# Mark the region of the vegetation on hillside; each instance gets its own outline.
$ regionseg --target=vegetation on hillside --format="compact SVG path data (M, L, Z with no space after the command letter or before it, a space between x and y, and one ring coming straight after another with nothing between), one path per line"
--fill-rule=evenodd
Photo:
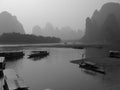
M48 37L38 36L27 34L13 33L5 33L1 35L0 38L0 44L32 44L47 43L58 43L62 40L60 38L52 37Z

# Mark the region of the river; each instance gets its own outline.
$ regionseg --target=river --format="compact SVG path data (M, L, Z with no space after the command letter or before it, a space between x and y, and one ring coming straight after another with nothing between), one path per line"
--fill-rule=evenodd
M21 47L23 48L1 48L1 50L24 50L25 54L25 55L22 59L15 61L11 62L7 62L6 68L14 69L24 80L29 88L29 90L118 90L120 89L119 85L120 81L120 68L119 70L115 70L105 75L93 72L89 72L78 67L80 66L69 62L72 60L82 59L82 54L86 52L85 51L84 49L79 49L61 48L38 48L40 47L35 48L35 47L32 48L28 47L30 48L24 47L26 48ZM47 50L50 54L50 55L42 59L34 61L35 60L29 59L28 60L28 56L32 50ZM112 73L113 72L115 73Z

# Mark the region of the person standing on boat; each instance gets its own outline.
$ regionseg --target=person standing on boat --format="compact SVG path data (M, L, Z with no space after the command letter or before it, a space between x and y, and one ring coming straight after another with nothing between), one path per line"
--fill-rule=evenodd
M82 59L85 59L86 57L85 53L86 55L86 50L84 48L82 55Z
M84 48L84 52L82 54L82 59L81 64L85 63L84 62L85 57L86 59L85 53L86 55L86 50Z

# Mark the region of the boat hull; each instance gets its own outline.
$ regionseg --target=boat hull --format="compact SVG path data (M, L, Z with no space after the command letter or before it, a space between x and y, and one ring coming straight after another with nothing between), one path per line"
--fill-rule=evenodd
M93 67L92 65L92 67L84 65L79 65L79 67L84 69L89 70L100 73L105 74L106 74L104 70L98 67Z

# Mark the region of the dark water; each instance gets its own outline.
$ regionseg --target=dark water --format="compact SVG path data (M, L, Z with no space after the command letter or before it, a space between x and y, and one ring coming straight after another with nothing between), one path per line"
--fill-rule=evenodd
M69 62L72 60L80 59L82 54L83 53L86 51L82 50L73 49L57 48L7 48L5 49L1 48L1 50L18 50L23 49L25 52L25 54L24 58L13 62L7 62L7 68L9 68L13 69L25 80L26 84L26 85L30 87L29 90L48 90L46 89L55 90L119 90L120 88L119 83L120 85L120 71L118 68L117 70L115 69L111 72L106 75L104 75L92 72L85 71L79 68L79 66L71 63ZM33 50L46 50L51 53L50 54L50 55L40 60L34 61L30 59L27 58L30 53Z

